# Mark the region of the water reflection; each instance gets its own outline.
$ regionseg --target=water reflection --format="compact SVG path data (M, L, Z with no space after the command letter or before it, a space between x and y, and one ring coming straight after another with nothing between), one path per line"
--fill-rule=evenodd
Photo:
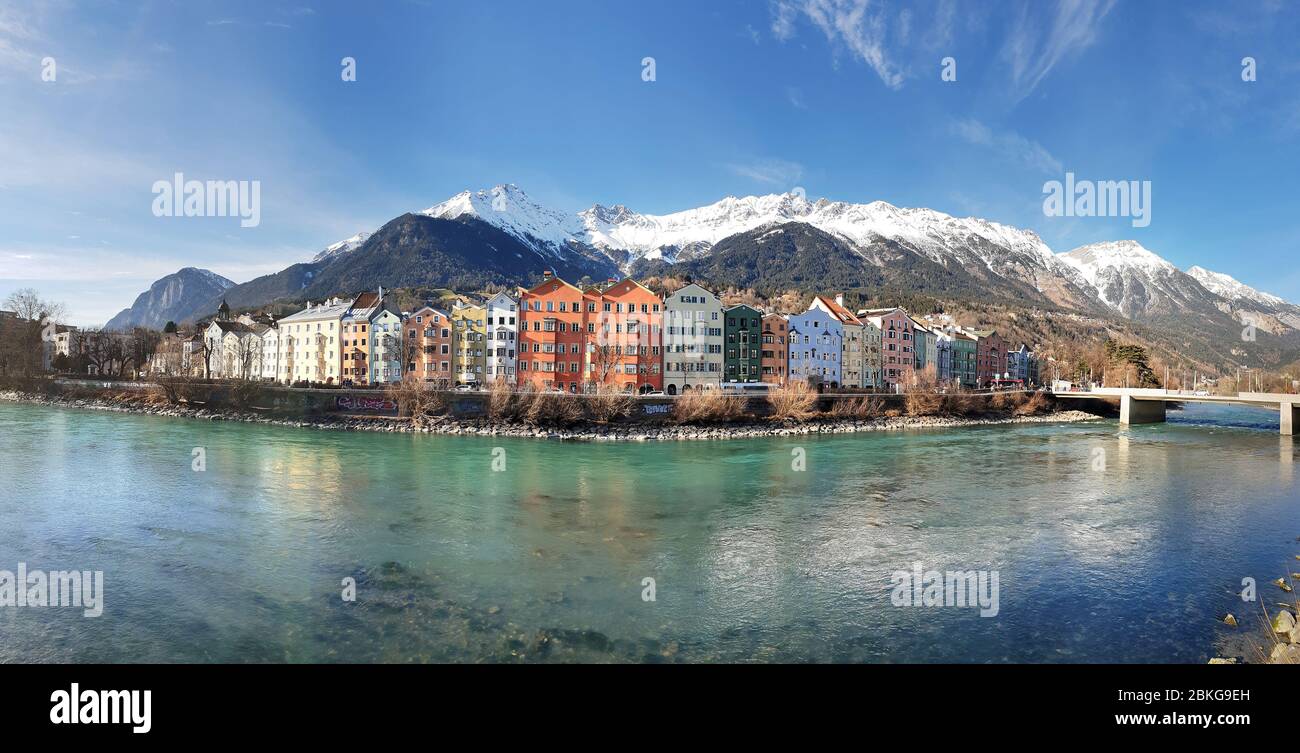
M1198 414L1162 425L1120 427L1111 422L692 443L578 444L490 438L338 433L0 405L0 419L19 429L0 436L0 458L30 458L0 495L0 561L96 567L108 575L107 613L95 624L55 612L0 611L0 628L16 640L0 649L0 660L213 661L541 660L550 661L1089 661L1195 661L1212 648L1212 621L1244 573L1265 576L1288 557L1295 537L1294 442L1269 430L1231 427L1232 415ZM888 602L890 574L915 562L934 569L1000 570L1003 610L992 620L958 609L903 609ZM339 600L340 580L357 577L360 598L350 606ZM192 472L190 450L207 449L207 472ZM655 602L640 598L646 576L658 583Z

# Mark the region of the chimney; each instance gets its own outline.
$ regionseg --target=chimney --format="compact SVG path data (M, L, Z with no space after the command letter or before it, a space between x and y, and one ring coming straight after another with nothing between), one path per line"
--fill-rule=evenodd
M835 296L835 301L837 305L843 307L844 303L844 297L842 293L840 293Z
M553 275L551 269L547 269L543 271L543 281L549 281Z

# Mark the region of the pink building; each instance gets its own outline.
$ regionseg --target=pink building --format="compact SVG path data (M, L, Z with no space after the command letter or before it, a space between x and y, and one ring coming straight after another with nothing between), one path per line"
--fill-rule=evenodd
M965 333L977 340L976 356L977 382L979 387L987 387L995 378L1005 378L1008 372L1007 363L1007 348L1003 339L994 330L975 330L967 329Z
M858 311L858 318L868 321L881 330L880 367L880 381L890 389L897 389L899 385L906 386L912 384L915 359L915 337L914 322L905 310L895 307Z

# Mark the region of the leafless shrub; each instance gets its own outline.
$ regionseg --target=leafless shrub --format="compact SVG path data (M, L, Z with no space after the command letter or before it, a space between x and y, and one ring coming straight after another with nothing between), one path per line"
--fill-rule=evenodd
M232 407L243 410L251 409L264 390L259 383L245 380L236 380L229 384L227 395L229 403Z
M771 418L778 420L804 421L811 417L819 399L818 395L806 382L797 381L771 389L768 393L766 398L771 409ZM837 406L842 403L848 401L836 401Z
M959 392L944 395L942 410L945 414L960 417L973 415L980 412L980 400L967 393Z
M1013 411L1014 415L1019 416L1031 416L1046 413L1050 408L1050 401L1044 393L1040 392L1034 392L1026 398L1022 395L1023 400Z
M849 419L870 419L880 417L884 412L884 401L878 396L860 396L859 397L839 399L834 401L829 414L836 418Z
M526 394L515 390L510 383L502 379L498 379L493 381L489 389L487 401L487 413L489 418L493 420L511 420L519 418L521 411L521 405L527 398Z
M585 401L590 419L598 423L607 423L613 420L630 416L636 404L635 398L630 394L612 386L602 385L597 388L595 393Z
M536 426L565 427L581 421L583 415L583 409L579 398L570 395L546 392L538 392L531 397L524 418L529 424Z
M175 404L191 401L195 392L193 380L189 377L164 375L156 377L154 380L168 403Z
M678 423L708 423L733 421L745 415L745 399L727 394L717 389L695 389L684 393L674 401L672 412L673 420Z
M399 417L408 419L414 425L418 425L430 417L445 413L449 406L446 394L412 376L390 385L385 389L386 397L396 403Z
M908 416L933 416L939 413L944 403L944 396L935 392L918 390L906 392L904 410Z

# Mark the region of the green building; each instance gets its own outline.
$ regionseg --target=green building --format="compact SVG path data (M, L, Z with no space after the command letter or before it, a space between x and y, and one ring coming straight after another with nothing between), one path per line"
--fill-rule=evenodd
M758 382L762 380L761 371L762 313L753 307L741 304L728 308L724 312L724 356L725 354L723 382Z
M957 332L952 341L953 351L952 355L953 361L952 365L953 379L963 387L968 388L975 388L977 384L977 341L973 338Z

